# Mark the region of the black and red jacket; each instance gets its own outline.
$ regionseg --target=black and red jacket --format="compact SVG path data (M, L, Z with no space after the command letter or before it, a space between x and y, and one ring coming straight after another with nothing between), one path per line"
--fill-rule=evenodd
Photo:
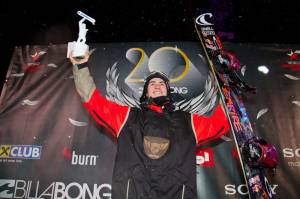
M133 108L126 106L122 106L108 100L100 94L99 90L96 89L89 100L84 105L97 122L108 130L108 132L118 140L117 152L113 177L112 194L112 199L146 199L150 198L157 199L197 199L196 182L196 157L195 153L197 145L216 139L228 132L229 128L229 124L221 105L218 105L210 117L187 113L182 111L166 112L160 107L152 105L145 109ZM170 140L170 146L167 153L162 157L158 159L151 159L144 153L143 142L143 137L148 135L165 137Z

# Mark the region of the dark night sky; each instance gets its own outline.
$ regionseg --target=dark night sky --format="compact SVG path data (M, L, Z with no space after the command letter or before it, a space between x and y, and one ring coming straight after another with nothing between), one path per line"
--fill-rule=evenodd
M210 8L218 17L216 23L218 25L216 29L223 32L230 32L234 33L234 38L229 41L236 42L267 43L300 43L300 33L299 29L300 11L300 6L296 6L296 1L286 0L254 0L250 1L226 0L144 0L137 1L111 0L75 0L71 1L65 0L37 1L29 0L25 1L1 0L0 13L1 20L0 39L1 43L0 52L0 89L4 81L7 69L15 46L31 45L63 44L77 39L78 31L78 22L80 18L76 13L77 10L81 10L97 20L95 27L87 21L88 34L87 43L145 41L197 41L197 37L194 31L193 17L195 17L199 9ZM229 38L223 38L223 40L229 40Z

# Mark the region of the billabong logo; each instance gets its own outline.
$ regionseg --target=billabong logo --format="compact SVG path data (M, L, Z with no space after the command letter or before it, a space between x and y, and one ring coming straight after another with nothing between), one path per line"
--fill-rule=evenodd
M173 93L184 94L188 94L188 88L183 86L184 87L179 87L171 86L170 88L170 92ZM144 87L139 87L138 91L141 95L142 94L143 88Z
M41 151L42 147L41 146L33 145L0 145L0 158L6 158L25 159L40 159L41 155Z
M170 87L170 91L171 93L186 94L188 93L188 88L186 87Z
M94 184L91 186L85 182L81 184L77 182L66 183L62 182L53 182L49 184L43 184L43 186L39 185L43 183L38 182L40 181L35 181L27 180L29 181L22 180L0 179L0 198L22 198L47 199L75 199L73 198L80 199L111 199L111 184Z
M205 149L197 149L196 154L196 164L203 167L214 167L215 163L214 165L214 156L213 149L209 148Z
M96 161L98 157L97 155L77 155L74 150L72 153L72 159L71 164L74 165L81 165L94 166L96 165Z
M13 198L14 188L15 184L15 180L5 179L0 179L0 198Z

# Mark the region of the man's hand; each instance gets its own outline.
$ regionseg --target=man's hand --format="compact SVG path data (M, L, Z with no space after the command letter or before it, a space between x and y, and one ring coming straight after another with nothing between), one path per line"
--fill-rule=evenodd
M72 51L69 58L72 64L74 65L78 64L76 65L82 64L88 62L90 55L91 54L87 51L84 55L83 58L79 59L78 59L74 57L73 58L73 53Z

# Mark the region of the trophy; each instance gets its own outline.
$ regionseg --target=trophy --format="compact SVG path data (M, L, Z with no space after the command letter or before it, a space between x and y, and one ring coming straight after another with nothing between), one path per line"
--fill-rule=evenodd
M78 59L82 59L83 58L85 53L89 50L89 46L85 43L86 41L86 34L88 30L86 27L86 24L83 22L86 20L90 21L94 26L95 22L95 19L92 18L84 13L80 11L77 11L77 14L81 16L82 18L79 22L79 33L77 41L69 42L68 43L68 47L67 58L71 57L70 56L71 51L72 53L72 57L74 57Z

